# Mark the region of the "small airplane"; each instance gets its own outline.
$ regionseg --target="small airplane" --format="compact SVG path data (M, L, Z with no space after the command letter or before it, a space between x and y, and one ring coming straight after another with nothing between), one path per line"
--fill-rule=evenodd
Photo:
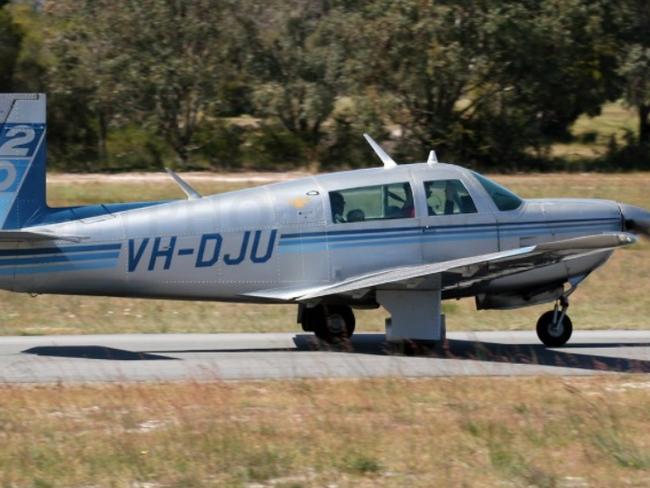
M570 296L589 274L607 261L614 249L636 243L638 234L650 236L650 211L613 201L589 199L547 199L525 200L486 177L462 167L438 162L433 150L425 163L398 165L366 134L369 144L382 162L382 167L332 173L204 197L172 171L168 172L188 198L181 200L52 208L46 204L46 98L44 94L1 94L0 103L0 288L17 292L270 303L297 303L299 324L324 341L337 342L350 337L355 329L354 309L384 307L390 315L385 324L388 342L415 341L439 343L445 339L445 323L440 301L475 296L477 309L507 309L554 302L554 308L540 316L536 331L543 344L554 348L567 343L573 331L567 311Z

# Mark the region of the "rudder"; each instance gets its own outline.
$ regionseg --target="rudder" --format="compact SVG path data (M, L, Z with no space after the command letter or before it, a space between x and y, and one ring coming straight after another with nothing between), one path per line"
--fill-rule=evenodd
M0 94L0 229L20 229L33 217L40 212L47 209L45 189L46 175L46 94Z

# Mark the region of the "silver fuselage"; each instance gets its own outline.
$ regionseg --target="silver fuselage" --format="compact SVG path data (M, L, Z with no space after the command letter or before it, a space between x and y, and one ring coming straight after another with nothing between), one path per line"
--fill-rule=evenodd
M460 167L443 164L411 164L389 169L377 168L314 176L191 200L180 200L119 212L102 212L75 220L38 225L33 229L84 238L78 242L34 243L2 244L0 287L20 292L240 301L254 301L243 295L257 290L326 285L352 276L398 266L435 262L511 249L538 243L622 229L621 210L616 202L597 200L528 200L515 210L500 212L471 172ZM330 191L391 182L409 182L413 189L415 216L390 220L334 223L328 196ZM480 292L500 293L558 283L586 274L606 261L611 252L606 251L494 280L480 289L444 290L443 297L470 296ZM460 179L475 202L477 213L454 215L428 215L423 180ZM52 260L34 258L30 248L59 247Z

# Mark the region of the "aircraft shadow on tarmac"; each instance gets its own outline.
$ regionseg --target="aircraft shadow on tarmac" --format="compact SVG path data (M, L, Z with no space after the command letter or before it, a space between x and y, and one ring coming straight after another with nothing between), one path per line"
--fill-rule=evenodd
M570 344L562 349L549 349L540 344L507 344L466 340L448 339L443 349L430 349L415 347L415 350L397 351L399 355L461 360L472 360L490 362L572 368L614 372L637 373L650 373L650 361L581 353L575 353L570 349L637 347L650 347L650 343L584 343ZM365 354L395 354L395 350L387 345L383 334L365 334L355 338L349 348L350 352ZM297 335L294 341L299 349L307 349L317 342L311 335Z
M506 344L483 342L476 342L457 340L448 340L448 347L438 356L453 359L471 359L483 361L517 364L526 364L572 368L625 373L650 373L650 361L620 357L605 356L596 354L576 352L570 350L574 347L579 349L590 348L648 347L650 344L571 344L561 349L549 349L540 344Z
M22 351L24 353L52 357L76 358L132 361L135 360L176 360L176 358L143 352L136 352L103 346L91 345L81 345L77 346L38 346Z
M27 349L23 353L54 357L78 358L112 360L179 360L174 354L211 353L218 354L225 353L260 352L265 353L288 352L324 351L376 355L401 355L422 358L461 360L471 360L502 363L550 366L613 372L636 373L650 373L650 361L592 354L576 353L572 349L638 347L650 347L650 343L582 343L570 344L564 349L548 349L539 344L506 344L465 340L449 339L443 348L433 349L421 348L398 350L387 345L384 334L364 334L355 336L348 344L341 346L328 346L319 341L313 335L299 334L292 339L296 348L257 348L201 349L154 351L131 351L96 345L78 346L40 346Z

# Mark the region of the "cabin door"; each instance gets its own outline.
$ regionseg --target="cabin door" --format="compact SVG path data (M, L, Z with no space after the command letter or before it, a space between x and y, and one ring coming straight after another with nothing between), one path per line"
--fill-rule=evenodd
M457 174L450 174L448 178L441 174L439 179L422 181L419 190L423 192L423 198L426 202L426 208L422 210L421 224L422 228L422 254L425 262L438 262L485 254L498 251L498 236L495 216L489 203L465 181Z

